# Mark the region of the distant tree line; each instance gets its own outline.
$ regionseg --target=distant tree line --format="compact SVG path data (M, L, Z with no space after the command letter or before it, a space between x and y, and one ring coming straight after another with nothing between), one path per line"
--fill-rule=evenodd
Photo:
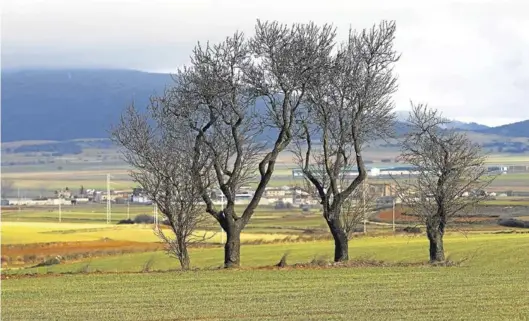
M529 152L529 145L526 144L521 142L489 142L487 143L482 144L483 149L491 149L499 153L524 153Z
M6 149L5 152L20 153L50 153L50 157L51 156L74 155L81 154L83 150L81 146L76 143L72 142L59 142L55 143L36 144L28 145L24 145L11 149Z

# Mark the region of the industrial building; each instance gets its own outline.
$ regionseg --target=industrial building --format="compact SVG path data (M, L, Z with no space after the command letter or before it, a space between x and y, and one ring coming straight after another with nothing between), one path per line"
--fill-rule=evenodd
M410 166L395 166L397 167L392 167L378 168L374 167L370 168L367 168L368 172L368 176L373 177L383 176L413 175L418 173L415 168L416 167ZM351 168L343 171L344 175L347 177L356 177L358 174L358 170L355 168ZM304 176L301 169L293 169L292 174L293 178L301 178ZM317 176L319 171L312 171Z

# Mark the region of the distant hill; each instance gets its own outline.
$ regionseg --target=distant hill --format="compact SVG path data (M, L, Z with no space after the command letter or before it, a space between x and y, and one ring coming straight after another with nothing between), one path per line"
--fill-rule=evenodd
M2 70L2 142L8 142L26 140L40 140L63 141L84 138L107 138L110 126L118 121L125 107L133 101L139 108L147 106L150 95L162 92L165 87L172 84L171 75L127 70L89 69L64 69L60 70ZM529 121L491 128L480 124L455 121L450 124L451 127L483 134L493 134L512 137L529 137ZM407 119L408 111L397 111L396 133L401 134L407 130L403 122ZM274 131L266 131L256 139L269 141ZM260 102L256 107L261 113L264 108Z
M454 120L449 124L448 123L447 128L452 128L469 131L477 131L489 129L491 127L473 122L467 123L455 120Z
M468 123L455 120L450 120L452 121L448 124L447 124L446 128L451 128L464 130L469 131L477 131L489 129L491 127L473 122ZM406 122L409 115L409 111L396 111L397 119L400 122Z
M117 121L124 108L134 100L137 106L146 106L149 98L154 92L161 92L172 80L170 75L123 70L27 70L23 71L2 71L2 141L36 140L66 140L80 138L101 138L108 137L109 126Z
M502 136L513 137L529 137L529 119L524 121L518 122L490 128L483 129L477 131L486 134L494 134Z

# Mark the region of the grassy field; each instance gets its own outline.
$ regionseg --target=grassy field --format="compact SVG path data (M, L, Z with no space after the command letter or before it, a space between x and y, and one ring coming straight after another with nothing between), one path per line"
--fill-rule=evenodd
M510 165L515 165L528 164L529 162L529 156L528 154L516 155L495 154L493 155L489 155L487 158L486 162L489 164Z
M480 204L484 205L505 206L529 206L529 199L519 199L513 198L515 199L510 198L512 199L499 199L482 201Z
M11 320L40 319L67 320L231 320L501 320L526 320L529 315L529 280L526 275L529 270L529 234L490 234L465 238L452 236L447 238L447 250L452 260L467 259L461 266L449 267L409 266L294 269L251 269L234 271L206 270L186 272L99 274L2 280L2 319ZM424 239L365 238L353 241L350 253L355 258L370 258L392 262L420 262L425 260L427 247ZM314 242L287 245L269 245L247 246L243 247L243 265L248 266L273 265L286 250L291 250L290 262L307 261L323 252L330 253L331 242ZM196 249L192 253L194 263L207 267L212 260L219 262L221 255L220 249ZM140 262L151 254L145 253L122 258L117 262L107 262L109 268L118 264L132 271L133 260ZM104 270L104 264L92 261L93 264ZM159 263L154 269L164 269L163 264Z
M46 267L8 270L7 273L21 274L44 273L69 273L76 272L88 265L88 269L92 271L115 272L140 272L148 261L152 266L152 270L164 271L178 268L178 264L175 259L168 256L163 252L149 252L128 254L113 257L91 258L75 262ZM410 263L427 261L427 252L428 244L426 238L422 236L411 236L361 237L350 242L350 256L355 259L373 259L391 262L403 262ZM272 266L278 262L282 255L288 252L288 262L293 263L308 262L314 259L331 260L333 248L331 241L312 241L310 242L265 244L257 245L243 245L242 250L241 262L244 267ZM527 254L521 255L527 257L529 253L529 234L473 234L465 236L455 233L446 237L446 244L447 254L451 260L470 259L474 265L485 264L488 257L487 251L494 246L500 249L507 248L515 252L528 250ZM191 251L192 266L199 268L212 268L221 266L223 251L219 246L211 248L196 248ZM515 262L518 258L509 258Z
M326 229L326 224L318 210L313 210L310 212L303 212L299 209L289 209L281 210L275 209L271 206L259 206L255 211L254 215L247 229L260 233L286 232L303 231L308 228L313 229ZM92 205L63 206L61 213L62 223L80 223L97 224L106 223L106 204L94 204ZM22 206L20 211L15 207L8 210L4 208L2 215L2 222L29 222L58 223L59 219L58 207L26 208ZM132 218L139 214L145 214L152 215L153 210L152 206L139 205L135 206L130 206L128 210L126 205L113 205L112 210L111 223L115 224L119 221L129 217ZM217 223L211 218L204 228L217 228ZM239 213L243 210L244 206L236 206L236 211ZM59 230L61 225L56 225Z
M113 205L111 224L106 224L105 204L87 206L63 206L59 224L57 207L2 209L2 320L13 320L279 320L529 320L529 232L498 226L493 218L488 224L481 223L469 226L466 234L456 233L457 228L451 228L444 239L448 259L462 263L452 267L434 267L423 264L428 259L428 244L424 234L393 234L387 220L368 224L368 236L356 236L350 243L350 255L353 267L330 268L319 266L278 269L273 266L288 252L288 264L331 261L334 242L324 238L330 236L325 221L317 210L309 213L299 210L279 210L261 205L242 234L241 269L232 271L222 270L223 254L218 224L210 220L199 230L213 236L208 242L190 249L193 272L178 272L178 262L164 252L150 225L116 225L117 221L140 214L152 214L152 206L131 206ZM97 168L91 165L79 170L71 164L61 170L13 171L3 174L3 179L11 180L22 190L36 192L68 187L75 191L82 185L86 188L104 188L107 171L113 175L112 189L126 189L134 186L124 168ZM519 219L527 218L522 206L529 206L528 199L503 198L484 202L490 214L505 215L510 207L520 205ZM529 174L499 175L491 190L529 190ZM291 178L291 168L285 155L270 186L303 184ZM499 156L489 157L490 164L529 164L528 156ZM62 264L42 267L31 267L56 254L64 257ZM403 222L400 228L413 223Z
M102 173L99 169L92 171L71 171L57 175L53 172L33 173L27 177L25 173L9 173L3 174L5 179L13 181L16 189L20 188L21 192L36 196L40 193L50 196L52 191L68 187L74 191L77 191L81 185L87 188L92 188L100 190L106 190L106 173ZM521 190L525 190L529 185L529 173L517 173L498 176L492 184L491 187L495 189L506 190L512 189ZM278 187L286 185L291 185L304 186L304 181L298 178L294 179L291 174L291 169L280 169L274 174L273 179L268 186L273 187ZM121 169L115 171L122 174L114 174L111 183L111 188L117 190L130 190L137 186ZM371 181L382 182L393 182L388 178L371 178ZM257 186L257 182L252 182L248 185Z
M87 252L92 247L100 247L93 255L71 256L61 264L44 267L11 267L2 271L2 320L48 320L278 320L526 320L529 313L529 280L526 275L529 270L529 233L507 233L475 231L466 235L451 232L445 237L447 258L462 264L454 267L433 267L422 264L427 261L428 244L424 235L371 236L354 238L350 243L351 261L361 263L359 267L335 268L318 267L277 269L273 267L284 253L288 253L288 264L331 260L334 243L323 240L266 244L248 244L254 241L278 241L283 237L303 236L306 230L328 232L319 212L305 214L290 210L280 211L260 206L243 237L241 262L243 269L234 271L219 270L223 259L223 249L217 245L192 248L190 252L194 271L179 273L177 260L152 247L157 240L150 226L123 226L104 224L104 206L72 207L64 210L63 222L57 223L57 213L42 209L2 212L2 255L10 252L22 257L58 253ZM126 215L126 206L115 206L115 220ZM131 215L149 212L151 207L131 207ZM43 242L61 242L42 247ZM95 253L113 250L104 256ZM211 242L221 241L219 234ZM101 249L104 244L115 248Z

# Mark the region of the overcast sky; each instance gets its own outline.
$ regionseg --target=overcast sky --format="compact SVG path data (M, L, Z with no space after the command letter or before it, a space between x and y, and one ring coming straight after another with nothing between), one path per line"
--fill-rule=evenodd
M286 23L314 21L318 23L334 23L342 39L351 26L359 29L368 27L382 19L393 19L397 21L397 35L396 46L403 56L397 66L400 88L396 97L397 109L409 109L409 100L427 103L442 110L445 116L465 121L475 121L491 125L495 125L529 118L529 4L528 0L404 1L400 0L374 1L357 1L231 0L39 0L2 0L2 64L3 68L53 67L106 67L171 72L188 61L190 51L197 41L217 41L239 29L251 35L256 19L275 20Z

